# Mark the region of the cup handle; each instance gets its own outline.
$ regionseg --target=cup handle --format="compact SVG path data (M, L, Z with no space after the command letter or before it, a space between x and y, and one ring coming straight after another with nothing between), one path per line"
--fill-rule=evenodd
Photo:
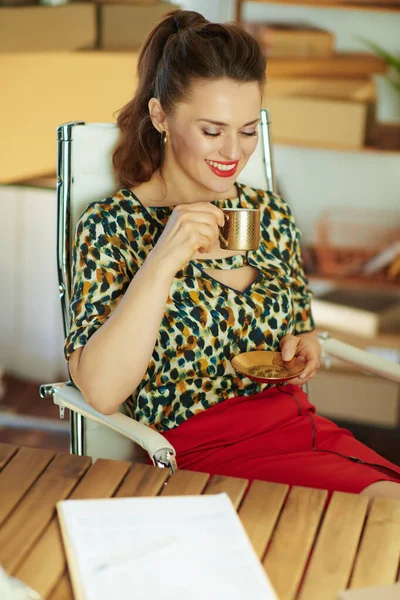
M228 240L224 238L221 231L220 230L219 239L219 240L223 249L227 249L228 247Z
M224 228L229 221L229 214L225 214L225 221L224 226L219 228L219 240L221 244L221 248L226 249L228 249L228 240L223 236L223 232Z

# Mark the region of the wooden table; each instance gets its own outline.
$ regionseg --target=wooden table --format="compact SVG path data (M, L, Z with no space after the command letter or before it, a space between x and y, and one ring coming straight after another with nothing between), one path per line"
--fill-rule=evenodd
M280 599L285 600L335 600L338 590L394 583L398 575L400 552L400 501L379 498L369 502L368 497L336 492L327 505L327 492L323 490L256 481L249 486L247 480L179 470L169 477L169 470L121 461L97 460L93 465L91 458L0 443L0 564L11 574L25 582L49 600L73 600L55 508L56 502L66 498L95 498L141 496L227 493L232 501Z

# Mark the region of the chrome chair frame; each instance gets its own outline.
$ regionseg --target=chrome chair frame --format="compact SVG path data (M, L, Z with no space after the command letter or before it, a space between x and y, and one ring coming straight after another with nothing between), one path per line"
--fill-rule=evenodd
M69 320L70 288L71 284L70 277L71 272L70 251L72 234L70 226L70 186L72 178L71 164L72 142L72 128L76 126L85 125L83 121L65 123L57 128L58 159L57 166L57 185L56 189L57 199L57 269L60 299L62 310L64 337L68 335ZM70 411L70 452L79 455L84 455L84 433L83 418L81 414ZM74 385L70 376L69 385Z

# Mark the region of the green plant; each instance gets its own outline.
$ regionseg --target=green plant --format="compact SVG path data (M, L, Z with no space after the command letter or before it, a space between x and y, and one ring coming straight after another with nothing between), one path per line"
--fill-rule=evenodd
M383 48L379 45L364 38L359 38L364 44L378 56L384 60L391 70L393 76L387 76L387 78L393 87L400 93L400 56L398 57L388 52Z

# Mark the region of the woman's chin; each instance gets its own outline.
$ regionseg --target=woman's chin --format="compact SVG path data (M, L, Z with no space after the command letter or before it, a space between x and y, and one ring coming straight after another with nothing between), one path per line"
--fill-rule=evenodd
M203 184L210 192L217 194L224 194L229 192L232 188L235 182L236 177L230 177L225 179L221 178L221 181L215 181L216 177L211 180L209 178L208 181Z

